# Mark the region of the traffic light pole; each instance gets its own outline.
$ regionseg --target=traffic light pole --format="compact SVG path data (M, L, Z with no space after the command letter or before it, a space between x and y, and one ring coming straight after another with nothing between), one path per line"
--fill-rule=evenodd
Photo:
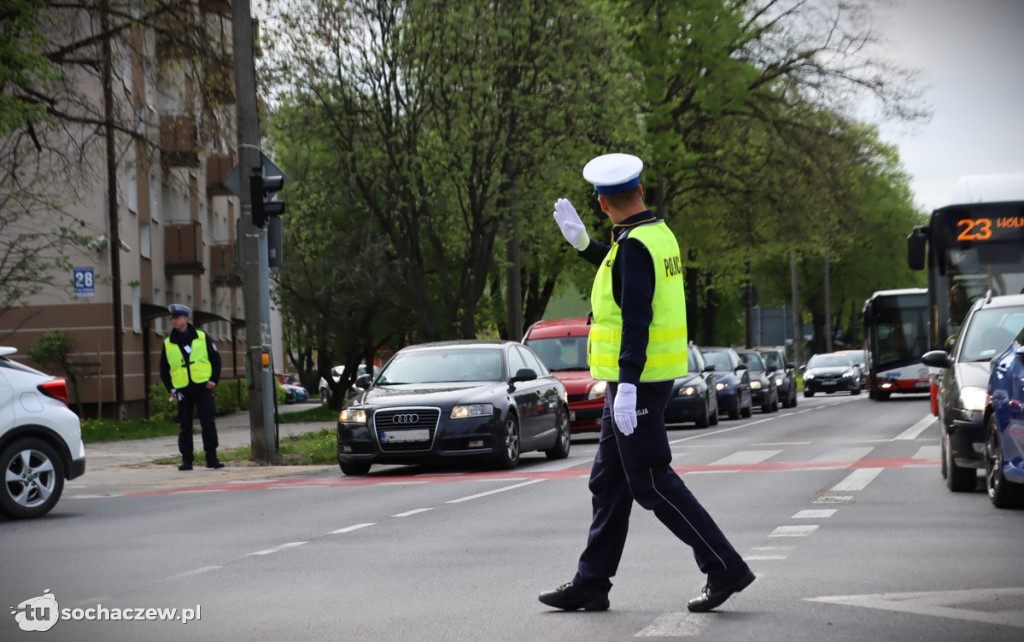
M244 305L246 322L246 372L250 391L249 408L252 456L272 466L275 462L274 390L272 363L269 359L270 335L270 312L268 246L266 230L253 224L249 183L252 170L261 166L259 121L255 80L254 47L250 0L235 0L232 4L232 20L236 90L240 216L238 246L242 264Z

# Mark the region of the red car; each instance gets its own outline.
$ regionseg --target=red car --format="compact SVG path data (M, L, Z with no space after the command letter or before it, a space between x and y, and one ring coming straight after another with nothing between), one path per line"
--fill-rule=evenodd
M523 342L535 352L552 373L563 383L568 395L571 428L573 432L599 431L604 402L606 382L591 378L587 358L587 343L591 324L586 316L540 321L532 325L525 334Z

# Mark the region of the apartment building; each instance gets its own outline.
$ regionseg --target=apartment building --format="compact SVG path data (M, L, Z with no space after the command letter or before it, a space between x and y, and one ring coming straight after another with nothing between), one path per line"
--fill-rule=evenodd
M84 187L66 201L65 213L72 216L87 242L65 253L72 267L55 272L54 285L30 297L26 306L14 306L0 314L0 345L16 346L23 361L27 352L43 333L52 329L74 338L74 360L84 367L79 392L87 416L142 417L148 413L147 388L158 381L162 341L170 329L167 305L177 301L194 309L193 323L216 339L223 361L222 379L245 378L245 342L242 276L237 257L238 200L225 181L237 161L236 109L230 0L121 0L122 12L107 18L115 26L128 10L135 19L110 38L113 91L105 93L95 74L69 71L69 83L102 114L111 93L118 125L114 138L116 195L108 190L109 147L83 141L97 132L84 128L45 132L48 137L82 137L74 143L93 152L82 155ZM76 38L88 38L90 28L98 34L100 24L94 12L84 11L74 17ZM116 199L116 246L113 240L111 199ZM279 316L272 326L280 334Z

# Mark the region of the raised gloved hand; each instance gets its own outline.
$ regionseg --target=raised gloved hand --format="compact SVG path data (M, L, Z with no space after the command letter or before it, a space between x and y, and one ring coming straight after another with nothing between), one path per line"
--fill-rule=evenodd
M637 425L636 402L636 385L628 383L619 383L613 405L613 411L614 421L620 432L627 436L632 434Z
M553 215L565 239L575 248L580 251L584 250L589 244L590 240L584 224L569 200L563 198L556 201Z

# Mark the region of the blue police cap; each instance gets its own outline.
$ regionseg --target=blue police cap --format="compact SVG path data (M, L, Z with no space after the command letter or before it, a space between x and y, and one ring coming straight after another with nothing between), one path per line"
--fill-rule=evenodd
M643 163L641 159L633 155L620 153L612 153L596 157L587 163L583 170L584 179L594 185L596 191L600 194L611 194L624 191L639 185L639 177L643 167Z
M190 308L182 304L174 303L169 306L169 311L172 316L177 316L182 315L190 318L192 313Z

